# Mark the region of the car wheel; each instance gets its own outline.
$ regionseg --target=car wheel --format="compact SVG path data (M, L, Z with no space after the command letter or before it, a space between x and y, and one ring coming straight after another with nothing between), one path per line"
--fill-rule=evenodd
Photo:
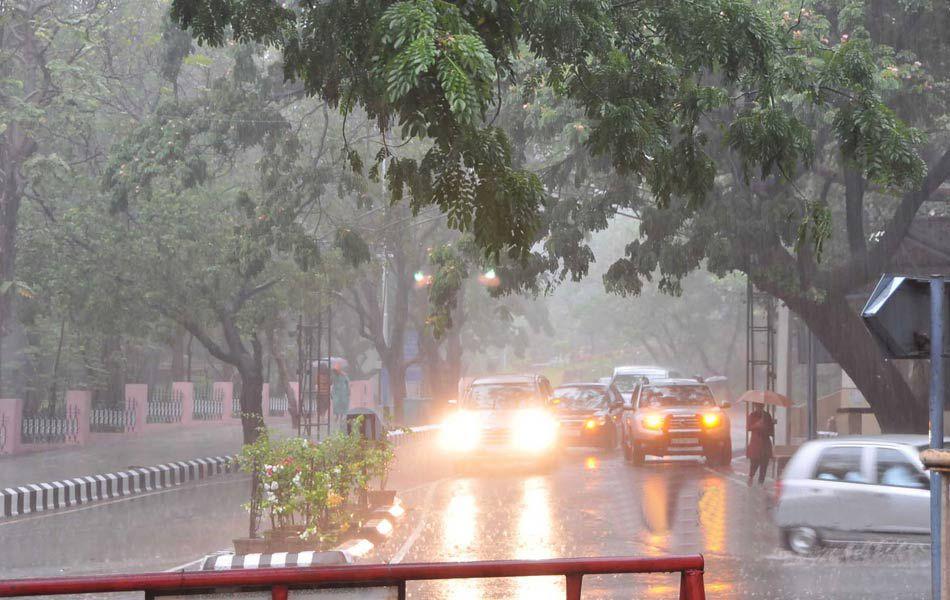
M788 528L784 531L785 543L787 548L798 555L805 556L813 555L821 545L820 539L816 530L809 527L793 527Z
M645 454L641 446L634 441L632 444L631 455L631 463L635 466L640 466L644 465L645 461Z
M613 450L616 446L616 432L615 428L611 427L605 432L603 442L603 449L608 452Z
M732 461L732 449L731 440L727 440L722 446L722 450L720 464L722 466L730 466Z
M626 432L622 432L620 443L623 453L624 459L628 462L632 462L632 451L628 442Z

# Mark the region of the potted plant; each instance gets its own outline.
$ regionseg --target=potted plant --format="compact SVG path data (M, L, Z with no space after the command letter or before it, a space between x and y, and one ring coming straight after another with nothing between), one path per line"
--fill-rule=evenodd
M391 441L385 440L368 443L364 461L367 475L367 502L370 507L390 506L395 502L396 490L386 489L388 478L395 456ZM368 489L374 482L378 485L377 489Z

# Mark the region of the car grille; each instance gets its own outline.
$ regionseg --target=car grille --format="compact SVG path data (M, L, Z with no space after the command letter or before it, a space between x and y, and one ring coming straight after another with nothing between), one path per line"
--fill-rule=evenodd
M688 429L699 429L699 418L695 415L670 415L668 421L669 425L669 429L673 430Z
M510 434L508 429L487 429L483 431L482 436L484 443L491 445L503 445L509 443Z

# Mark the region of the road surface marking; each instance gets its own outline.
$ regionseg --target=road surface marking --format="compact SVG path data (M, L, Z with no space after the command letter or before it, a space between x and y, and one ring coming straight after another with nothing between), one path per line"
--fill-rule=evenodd
M425 497L421 514L418 522L408 537L396 553L395 553L390 561L391 564L399 563L405 556L417 540L426 524L432 501L435 491L440 483L445 480L438 480L430 484Z
M88 510L156 495L214 485L230 484L239 481L248 481L248 476L240 479L233 479L212 481L191 485L185 485L162 489L147 493L134 496L122 497L106 501L96 502L71 509L65 510L57 510L40 513L32 514L23 518L8 519L0 522L0 527L13 525L38 519L68 514Z

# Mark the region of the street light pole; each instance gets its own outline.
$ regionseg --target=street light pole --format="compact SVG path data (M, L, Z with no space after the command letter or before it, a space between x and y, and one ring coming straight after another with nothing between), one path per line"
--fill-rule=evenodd
M944 366L943 359L944 325L944 291L945 283L942 276L933 276L930 281L930 306L931 310L930 353L931 383L929 395L930 417L930 444L933 449L942 449L944 434L943 420L944 410ZM941 473L935 469L930 470L930 487L931 491L930 504L931 548L932 599L948 599L941 583L942 575L942 562L941 557L943 536L941 515L945 491L941 483Z
M817 362L816 341L815 336L810 327L808 327L807 342L807 436L809 440L817 439Z

